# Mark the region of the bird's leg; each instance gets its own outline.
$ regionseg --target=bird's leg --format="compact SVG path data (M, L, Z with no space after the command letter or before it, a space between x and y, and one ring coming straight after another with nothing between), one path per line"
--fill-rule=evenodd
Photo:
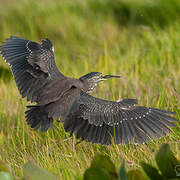
M73 149L73 153L75 153L75 137L76 136L72 135L72 141Z

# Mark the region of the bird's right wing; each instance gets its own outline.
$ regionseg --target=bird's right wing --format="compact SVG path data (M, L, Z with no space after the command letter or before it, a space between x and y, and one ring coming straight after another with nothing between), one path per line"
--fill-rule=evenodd
M175 114L173 112L161 110L161 109L152 108L140 106L135 106L137 100L131 99L124 99L118 102L110 101L105 100L93 97L81 91L80 97L74 104L70 114L66 118L64 122L64 126L65 130L76 134L77 138L81 138L87 141L95 143L106 144L110 144L113 137L117 144L122 143L140 143L147 142L151 140L151 138L158 138L165 135L169 131L168 127L172 127L176 126L168 121L178 121L169 115Z
M41 41L41 44L28 40L17 37L12 36L5 42L0 47L0 52L3 57L8 64L9 64L11 68L18 88L22 96L23 97L27 97L27 100L30 100L32 102L36 102L37 98L37 94L36 92L41 88L48 82L53 80L57 78L64 77L62 73L60 73L56 65L55 60L52 43L47 39Z

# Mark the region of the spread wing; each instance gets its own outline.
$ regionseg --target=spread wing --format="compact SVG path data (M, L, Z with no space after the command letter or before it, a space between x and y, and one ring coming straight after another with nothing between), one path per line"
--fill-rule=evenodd
M64 77L62 73L60 73L56 65L55 60L52 43L47 39L41 41L41 44L28 40L12 36L14 37L11 37L5 42L0 47L0 52L5 60L10 66L15 79L16 84L22 96L23 97L27 97L27 100L32 102L36 102L37 100L37 91L50 81L54 80L58 77Z
M90 142L104 144L108 145L111 144L112 137L117 144L124 143L141 143L150 141L153 138L158 138L165 135L170 131L169 127L173 127L176 126L169 121L178 121L169 115L175 114L173 112L161 110L162 109L151 108L140 106L135 106L137 100L131 99L124 99L118 102L109 101L96 98L89 95L81 91L80 98L73 104L74 109L72 109L70 114L65 118L64 125L65 130L70 132L76 134L76 137Z

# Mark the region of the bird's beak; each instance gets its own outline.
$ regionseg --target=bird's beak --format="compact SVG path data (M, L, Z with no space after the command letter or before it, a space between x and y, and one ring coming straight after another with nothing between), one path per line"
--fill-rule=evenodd
M101 79L104 80L106 80L112 78L120 78L122 76L114 75L103 75Z

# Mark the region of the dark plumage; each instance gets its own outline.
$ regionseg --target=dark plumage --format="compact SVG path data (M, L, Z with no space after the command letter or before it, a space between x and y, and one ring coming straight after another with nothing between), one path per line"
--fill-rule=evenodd
M27 123L35 130L40 129L44 132L53 127L53 119L60 117L66 131L76 135L77 138L80 138L89 142L110 145L113 138L117 144L124 143L139 143L148 142L152 139L164 136L170 131L169 127L176 127L171 121L178 121L174 118L170 116L176 113L159 109L140 106L136 106L138 100L132 99L123 99L120 101L108 101L91 96L90 94L99 82L114 77L119 79L119 76L103 75L98 72L92 72L83 76L78 79L70 78L63 75L58 69L56 65L55 60L52 43L48 39L42 40L41 44L37 43L17 37L11 37L4 42L0 48L0 52L5 60L10 66L18 88L22 96L23 97L27 97L27 101L36 102L37 105L27 106L26 117Z

